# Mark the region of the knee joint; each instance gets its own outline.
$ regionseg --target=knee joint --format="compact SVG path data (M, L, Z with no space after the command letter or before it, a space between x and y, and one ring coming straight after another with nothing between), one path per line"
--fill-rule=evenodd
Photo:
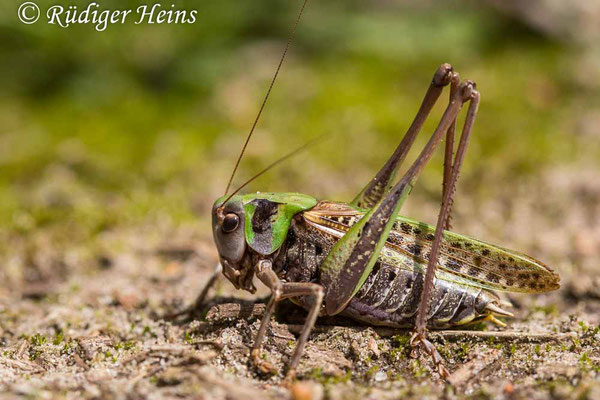
M444 86L448 85L451 81L453 73L453 68L449 63L444 63L439 67L434 75L433 80L434 85L438 86Z

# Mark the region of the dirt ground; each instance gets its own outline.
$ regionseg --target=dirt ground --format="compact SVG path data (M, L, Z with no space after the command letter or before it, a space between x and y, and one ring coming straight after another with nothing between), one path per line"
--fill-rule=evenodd
M0 288L0 398L130 399L149 398L247 399L252 398L337 399L452 398L544 399L551 398L600 399L600 276L597 271L600 251L600 178L599 171L561 168L534 180L519 182L511 192L499 188L484 202L463 196L456 206L455 225L459 231L526 252L541 259L560 273L563 287L556 292L534 296L507 294L516 312L506 328L478 327L478 331L436 333L431 336L451 369L453 386L444 384L432 370L428 358L410 359L407 332L382 328L347 326L348 321L320 321L310 340L298 371L299 380L289 388L281 385L286 363L295 344L300 314L284 304L268 333L263 356L281 371L276 375L263 375L249 364L249 347L258 328L261 302L267 294L263 289L254 297L236 291L223 277L219 280L207 306L191 320L168 321L163 316L180 311L193 301L217 262L207 224L180 224L164 221L105 231L84 242L76 241L71 227L40 229L34 234L3 233L2 240L6 244ZM435 215L435 201L414 204Z

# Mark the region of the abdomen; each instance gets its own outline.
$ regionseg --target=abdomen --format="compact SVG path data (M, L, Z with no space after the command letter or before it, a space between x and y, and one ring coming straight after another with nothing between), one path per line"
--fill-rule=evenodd
M365 283L343 311L342 315L370 324L403 328L413 327L418 308L424 277L423 273L411 271L377 262ZM490 312L485 308L489 303L497 302L497 297L491 292L481 289L457 284L437 279L430 300L427 315L427 324L429 328L439 329L462 325L487 317Z

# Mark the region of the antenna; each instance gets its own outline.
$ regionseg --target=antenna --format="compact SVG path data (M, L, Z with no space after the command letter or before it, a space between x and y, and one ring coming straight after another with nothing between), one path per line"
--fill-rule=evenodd
M258 173L244 183L230 194L222 203L222 205L226 204L229 200L243 188L256 179L268 171L282 162L295 155L305 150L311 146L317 143L324 136L321 135L287 154L278 159L270 164Z
M237 160L235 166L227 184L224 196L228 193L232 182L247 146L253 134L262 113L265 107L270 94L286 56L286 55L293 40L299 23L304 10L308 1L309 0L304 0L303 4L300 10L280 60L274 75L271 81L261 106L255 119L248 135ZM287 157L284 157L277 162L282 161ZM244 186L248 183L247 181ZM238 191L242 188L240 187Z

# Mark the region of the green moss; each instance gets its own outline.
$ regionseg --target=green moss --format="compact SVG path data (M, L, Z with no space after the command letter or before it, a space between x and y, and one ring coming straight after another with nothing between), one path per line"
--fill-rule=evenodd
M556 305L552 304L549 304L551 305L533 307L532 311L535 312L541 312L546 315L554 317L558 316L559 311Z
M403 380L402 376L399 373L392 370L388 370L387 372L387 376L390 381L399 381Z
M372 378L379 370L381 368L377 365L373 365L367 370L366 375L368 378Z
M308 373L308 377L317 381L322 381L323 379L323 369L319 367L313 369Z
M322 382L326 385L335 385L341 383L349 382L352 378L352 372L353 371L349 370L344 374L339 376L328 376L326 377L324 382Z
M68 340L64 342L63 346L60 352L62 356L63 355L67 355L71 354L74 347L77 346L77 342L72 339L68 339Z
M59 345L64 339L64 335L62 330L59 330L59 331L54 338L52 342L55 345Z
M404 357L410 349L410 335L406 334L398 334L392 337L393 344L397 346L389 351L389 355L392 360L398 360Z
M104 354L105 359L114 363L117 361L117 355L113 355L111 351L109 350L107 350Z
M30 350L29 354L29 358L32 362L33 361L39 358L42 353L42 351L40 350L34 349L36 350Z
M38 333L37 333L30 337L30 343L34 346L40 346L46 343L47 342L47 338L44 336Z
M125 341L119 342L113 346L115 350L120 351L120 350L124 350L126 351L131 349L135 347L136 346L136 342L133 340L127 340L129 341Z
M465 329L479 331L487 331L488 329L488 325L486 322L482 321L477 321L479 322L474 322L469 324L465 326ZM502 318L498 318L498 319L503 320Z
M589 363L591 361L587 353L588 352L583 352L579 359L579 362L584 363Z
M578 362L581 369L585 371L592 371L596 373L600 372L600 363L598 362L594 362L589 356L587 352L583 352L579 358Z
M405 349L410 346L410 335L408 334L400 334L393 336L393 341L396 346L400 349L401 348Z
M471 348L469 344L467 343L460 343L460 344L457 351L456 352L456 356L462 358L460 359L464 359L468 358L468 357L471 352Z
M559 346L560 351L565 352L569 351L568 350L567 345L565 343L561 343Z
M402 348L393 348L395 349L391 349L389 353L390 358L392 361L400 359L404 356L405 352L406 351Z
M313 369L307 374L307 378L314 380L322 384L327 385L333 385L341 383L348 382L352 377L352 371L347 371L344 375L336 376L326 375L321 367L318 367Z
M415 378L420 378L426 375L427 373L426 369L421 363L420 359L412 359L410 363L411 372L412 372Z
M124 341L123 347L125 350L129 350L135 347L136 346L136 342L134 340L130 340L125 342Z

